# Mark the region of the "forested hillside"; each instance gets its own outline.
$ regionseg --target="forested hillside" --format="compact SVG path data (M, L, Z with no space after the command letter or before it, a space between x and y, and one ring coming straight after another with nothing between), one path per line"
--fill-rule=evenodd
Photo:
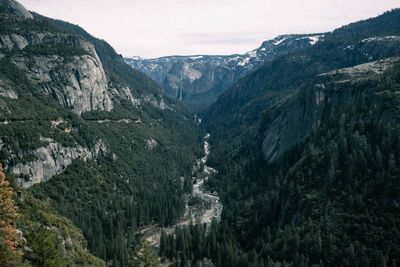
M49 256L58 250L60 265L78 266L87 265L100 266L101 259L93 260L88 251L113 266L126 266L137 242L134 235L138 228L151 223L171 224L183 214L185 188L191 190L191 173L195 158L202 154L202 134L193 123L192 115L178 102L164 95L156 83L126 65L120 56L104 41L94 38L77 26L32 14L13 1L3 0L1 4L0 25L0 158L7 178L20 196L17 201L21 215L17 225L25 241L20 243L21 248L33 249L34 256L24 250L23 259L35 266L45 266L35 262L34 257ZM52 243L53 252L43 255L34 247L39 237L31 236L42 232ZM61 252L64 246L68 252Z
M400 32L399 10L394 10L377 17L345 26L325 35L323 39L311 47L279 58L262 66L246 76L233 85L220 96L215 104L210 107L204 114L204 121L213 136L210 140L215 152L210 157L210 164L217 164L224 161L223 157L234 151L240 146L253 139L252 134L256 131L264 110L294 93L309 79L317 74L355 65L395 55L400 52Z
M296 266L309 266L313 264L333 266L347 265L369 266L394 266L399 262L397 229L399 225L396 194L397 182L397 169L399 110L398 102L399 78L399 64L397 58L314 76L324 72L398 54L400 49L398 33L400 20L399 10L394 10L376 18L348 25L325 36L324 40L309 49L285 56L262 67L241 80L224 93L206 115L208 128L215 137L211 139L214 154L213 163L220 172L208 184L225 196L223 218L227 230L235 241L233 247L237 247L247 252L247 256L259 264L290 263ZM240 256L235 263L240 265Z
M165 248L161 246L161 255L189 264L208 257L216 266L279 266L283 265L298 266L398 266L400 258L398 229L400 225L399 210L399 156L400 134L399 121L400 58L393 58L389 67L384 61L378 63L377 68L386 69L384 73L378 73L364 68L364 75L356 72L357 77L345 75L349 70L342 70L314 78L302 88L300 94L268 111L284 114L301 95L316 84L323 84L325 95L320 101L326 104L321 121L310 129L310 135L303 144L294 147L273 163L268 163L261 149L265 130L273 125L271 120L263 121L264 126L260 127L259 138L252 146L242 147L228 160L219 165L219 172L208 183L209 189L218 191L222 195L224 206L221 223L212 223L209 233L200 225L176 229L174 235L164 235ZM301 102L307 106L313 102ZM339 104L338 99L345 100Z
M78 26L32 13L13 0L0 0L0 266L9 266L200 266L399 266L400 262L400 70L400 9L389 11L380 16L348 25L319 37L319 41L286 52L243 77L225 91L207 111L195 116L177 100L164 94L157 83L129 67L109 44L95 38Z
M399 108L400 72L398 26L400 22L399 10L394 10L379 17L346 26L333 32L311 48L288 55L269 63L242 79L223 94L205 115L207 131L211 133L212 150L210 162L219 172L206 183L211 191L216 190L222 197L224 205L221 223L214 223L208 233L199 225L176 229L175 235L163 235L168 248L161 251L162 255L188 264L199 259L209 258L218 266L398 266L400 259L398 230L400 226L398 189L399 165Z

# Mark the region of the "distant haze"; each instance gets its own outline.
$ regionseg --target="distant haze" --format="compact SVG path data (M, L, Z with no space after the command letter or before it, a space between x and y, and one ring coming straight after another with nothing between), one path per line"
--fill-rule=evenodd
M79 25L96 37L103 39L110 43L117 51L125 56L138 56L150 58L169 55L224 54L243 53L259 46L264 40L273 38L277 35L291 33L313 33L331 31L343 25L363 19L379 15L386 11L400 6L398 0L292 0L150 0L19 0L28 9L49 17L60 19Z

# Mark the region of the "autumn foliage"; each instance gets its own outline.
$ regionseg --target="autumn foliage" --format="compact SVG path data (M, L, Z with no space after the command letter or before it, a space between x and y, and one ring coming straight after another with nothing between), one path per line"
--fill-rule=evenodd
M0 255L0 265L5 265L8 261L8 256L15 253L18 243L18 234L16 230L15 220L18 215L17 208L14 204L14 200L12 199L13 191L11 187L9 186L9 182L5 180L5 176L2 170L2 166L0 162L0 241L5 246L1 246L1 250L7 249L10 253L5 253L5 251L1 251Z

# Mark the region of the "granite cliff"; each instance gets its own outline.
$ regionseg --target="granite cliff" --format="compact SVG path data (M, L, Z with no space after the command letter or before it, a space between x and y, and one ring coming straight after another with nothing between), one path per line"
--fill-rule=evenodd
M195 110L204 109L216 100L219 94L225 90L240 78L263 64L283 55L312 46L323 38L324 34L310 34L308 35L281 35L271 40L266 41L258 48L243 54L238 54L222 56L216 55L173 56L150 59L145 59L137 57L125 58L125 61L137 70L147 75L161 84L165 93L178 99Z
M264 156L268 163L281 159L284 154L295 148L303 145L310 136L312 130L316 131L324 117L348 103L352 103L361 101L361 95L373 96L371 98L375 110L371 110L365 120L375 125L390 125L395 123L396 113L384 112L383 99L371 89L371 85L380 81L385 70L400 62L400 58L393 57L320 74L305 84L298 92L283 103L280 103L272 107L263 114L264 118L262 125L263 136L262 149Z
M138 244L134 237L138 228L151 223L171 224L179 219L185 211L185 195L191 187L192 167L201 150L201 133L192 121L190 112L177 100L164 94L157 83L127 65L122 58L106 41L95 38L78 26L58 20L48 18L27 10L13 0L0 0L0 159L7 179L18 194L17 204L22 216L17 223L21 236L21 246L24 258L35 266L111 266L127 266L131 248ZM45 263L35 263L39 257L51 259ZM181 189L182 178L186 187ZM1 235L0 241L3 252L3 240Z
M17 127L25 127L29 124L36 129L35 120L36 109L43 109L47 112L41 120L41 129L44 123L48 129L35 133L35 141L26 149L15 139L10 138L10 132L4 131L0 136L0 145L1 159L7 172L15 175L18 182L22 187L30 187L34 184L47 181L55 175L63 173L75 160L94 161L101 157L108 156L116 158L109 145L107 139L96 135L93 140L79 140L91 127L86 125L83 133L80 124L85 120L75 118L67 113L71 112L90 120L96 118L99 123L108 122L144 123L140 116L146 117L155 110L181 113L183 108L164 96L156 83L139 73L128 67L108 44L91 36L78 26L32 14L17 2L10 0L2 0L0 12L3 27L0 32L0 58L4 73L0 77L0 96L1 118L0 127L13 130L15 135L21 130ZM23 101L31 97L42 102L35 107L24 107ZM55 112L46 110L48 106L61 110L55 103L56 102L67 111ZM141 141L146 148L146 140L154 140L152 136L147 136ZM50 132L58 132L56 137Z

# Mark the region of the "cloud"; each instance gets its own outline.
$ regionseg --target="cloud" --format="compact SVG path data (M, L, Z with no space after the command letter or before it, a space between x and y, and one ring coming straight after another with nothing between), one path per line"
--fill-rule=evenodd
M398 0L354 0L350 2L346 0L333 0L329 1L311 0L287 0L283 1L269 0L172 0L166 1L158 0L22 0L20 2L28 8L46 16L65 20L79 25L95 36L104 39L113 45L116 50L125 55L138 55L146 57L152 57L173 54L220 54L239 53L253 49L266 39L280 34L293 33L305 33L329 31L348 23L378 15L389 9L398 6Z

